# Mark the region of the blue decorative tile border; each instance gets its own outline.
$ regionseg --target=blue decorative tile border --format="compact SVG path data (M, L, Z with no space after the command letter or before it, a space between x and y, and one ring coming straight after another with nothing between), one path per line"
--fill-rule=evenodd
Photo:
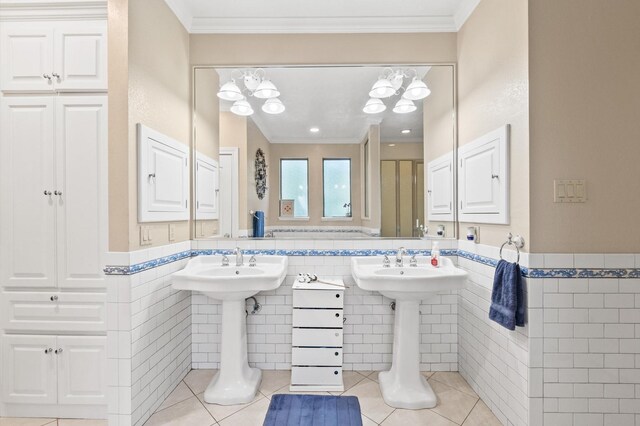
M521 267L522 276L532 278L590 278L594 279L603 278L640 278L640 268L618 269L557 268L551 269ZM200 255L233 255L233 249L193 249L137 264L126 266L109 265L104 268L105 275L131 275L184 259ZM246 254L251 255L255 254L293 256L338 256L338 257L395 255L397 250L391 249L249 249L242 251ZM440 253L444 256L456 256L492 267L497 265L499 260L458 249L442 249ZM431 251L424 249L407 249L407 255L422 255L429 256Z

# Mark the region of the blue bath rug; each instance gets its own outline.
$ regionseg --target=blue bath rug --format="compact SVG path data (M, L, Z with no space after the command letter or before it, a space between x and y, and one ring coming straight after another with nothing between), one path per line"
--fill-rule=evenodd
M357 397L353 396L296 395L284 394L275 394L272 398L263 426L362 426L361 412Z

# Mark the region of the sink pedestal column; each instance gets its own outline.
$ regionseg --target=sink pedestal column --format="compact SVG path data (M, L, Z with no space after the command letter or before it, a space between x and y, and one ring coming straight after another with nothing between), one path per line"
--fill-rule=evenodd
M251 402L255 396L261 381L261 370L248 366L245 306L245 300L223 300L222 307L222 328L220 369L204 392L204 401L211 404L230 405Z
M419 327L420 323L419 312L420 300L400 300L396 299L392 368L388 371L379 373L379 382L381 391L386 404L395 408L414 409L432 408L436 406L437 400L436 396L426 379L420 372L420 340Z

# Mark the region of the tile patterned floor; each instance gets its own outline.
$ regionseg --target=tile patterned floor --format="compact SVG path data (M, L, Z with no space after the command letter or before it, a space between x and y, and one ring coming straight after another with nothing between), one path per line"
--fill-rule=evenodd
M460 375L454 372L423 373L438 396L438 406L433 409L413 410L395 409L386 405L383 400L377 382L377 372L362 372L344 371L343 376L346 391L342 393L333 392L334 395L353 395L359 398L362 414L363 426L404 426L408 425L417 426L423 425L436 426L502 426L499 421ZM262 426L272 395L276 393L289 393L290 371L263 371L263 377L260 389L254 400L247 404L228 406L208 404L203 401L203 393L216 370L192 370L176 388L144 426L177 426L181 425L200 426ZM43 423L30 425L25 422L24 426L42 426ZM330 394L326 392L306 392L313 394ZM0 422L0 426L9 426L4 424Z
M0 418L0 426L107 426L107 420L94 420L74 419L28 418Z

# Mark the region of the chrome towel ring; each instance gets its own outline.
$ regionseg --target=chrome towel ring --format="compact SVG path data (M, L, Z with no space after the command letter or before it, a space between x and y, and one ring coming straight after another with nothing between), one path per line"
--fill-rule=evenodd
M499 255L501 260L504 260L502 253L505 245L514 246L517 252L517 258L516 263L519 263L520 255L520 249L524 247L524 240L521 236L517 235L515 237L510 233L508 233L507 240L501 245Z

